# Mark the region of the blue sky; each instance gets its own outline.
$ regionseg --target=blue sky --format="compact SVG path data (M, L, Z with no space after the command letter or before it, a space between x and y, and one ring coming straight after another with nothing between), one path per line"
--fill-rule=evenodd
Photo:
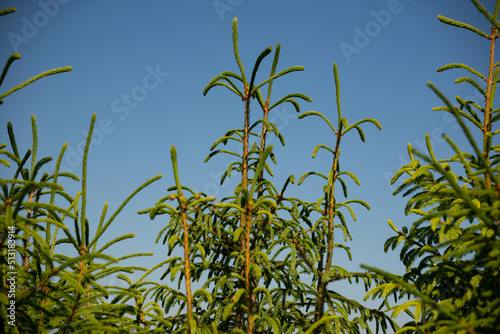
M455 121L430 108L443 105L425 84L430 80L451 98L455 96L482 101L471 85L453 84L453 80L465 74L459 70L437 74L436 69L448 63L461 62L487 74L489 42L468 31L447 26L437 20L438 14L472 24L489 34L490 27L471 3L465 0L281 1L247 0L189 1L94 1L43 0L39 1L2 1L2 7L17 7L17 12L0 19L0 45L2 64L13 52L19 52L23 58L13 64L1 88L1 92L45 70L71 65L72 72L46 78L4 99L0 116L0 142L7 142L6 123L12 121L21 150L29 149L31 138L30 115L37 115L40 156L57 156L63 143L69 143L68 156L63 162L65 170L81 175L79 150L93 113L97 113L96 136L89 159L88 183L89 199L88 215L96 224L104 202L109 201L111 211L141 183L161 173L165 177L146 189L124 210L108 233L109 238L120 233L135 233L137 238L113 249L112 253L154 251L158 255L142 264L149 266L164 258L165 247L153 245L157 234L166 222L165 217L150 221L148 217L135 215L137 211L153 206L173 183L169 152L172 144L178 149L181 181L186 185L219 198L231 193L237 179L220 188L217 179L229 161L218 157L203 163L213 142L227 130L242 127L242 101L218 86L203 97L203 89L213 77L224 71L238 71L232 52L231 25L233 17L238 17L240 54L247 71L251 70L257 56L268 46L282 45L278 71L299 64L306 69L281 78L272 86L274 99L297 91L312 97L312 103L301 103L301 111L316 110L337 122L332 67L335 61L339 69L343 115L352 123L366 117L376 118L382 125L382 132L365 125L366 143L362 143L354 132L344 139L341 158L341 168L355 173L361 182L360 188L350 183L350 197L362 199L371 205L372 211L357 209L358 222L351 222L353 261L349 263L343 253L338 254L338 263L352 270L359 270L359 263L365 263L401 274L398 251L385 254L382 245L393 232L386 223L389 218L398 226L410 225L414 218L404 216L405 199L394 197L388 181L407 157L406 144L423 147L425 133L430 133L438 158L450 157L450 151L439 135L444 132L461 144L463 136ZM289 173L298 177L311 170L323 172L331 165L326 153L311 159L312 149L319 144L333 145L334 138L320 118L299 119L291 105L281 105L271 117L286 138L284 150L274 141L277 160L275 185L280 188ZM321 196L320 184L311 181L300 187L294 186L289 193L313 201ZM257 81L262 81L269 72L272 59L270 55L263 63ZM482 2L492 11L494 1ZM75 185L67 182L66 189L76 189ZM10 175L4 167L1 178Z

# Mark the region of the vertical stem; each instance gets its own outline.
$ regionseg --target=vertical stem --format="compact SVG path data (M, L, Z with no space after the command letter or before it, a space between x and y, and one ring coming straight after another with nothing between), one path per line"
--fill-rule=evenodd
M177 163L177 154L176 150L174 146L172 146L170 151L175 182L177 189L178 197L177 197L179 205L181 219L183 224L183 236L184 258L185 280L186 289L187 305L187 325L188 333L191 333L192 329L191 327L192 313L192 302L193 300L191 292L190 271L189 246L188 224L187 221L186 212L188 208L186 205L186 198L183 196L182 189L179 179Z
M321 249L320 252L320 260L318 261L318 265L317 269L318 275L317 284L318 294L317 301L315 307L315 317L314 322L315 322L319 321L322 317L324 312L324 308L323 307L325 299L322 282L323 278L323 265L324 253ZM319 334L321 329L317 328L316 328L314 332L314 334Z
M315 322L320 320L323 316L328 282L324 282L323 279L324 275L330 270L333 254L334 228L335 206L335 199L334 195L335 187L336 172L338 168L339 152L339 148L342 135L341 130L341 126L337 131L337 135L334 158L332 165L333 176L332 183L328 196L328 202L325 201L325 208L323 212L324 219L328 221L327 246L327 258L324 268L323 265L323 256L318 266L318 270L319 274L318 279L319 300L316 306L316 317ZM321 329L319 328L314 331L317 334L321 333Z
M493 80L494 62L495 41L498 36L496 27L493 26L491 29L491 33L489 37L490 41L490 51L489 70L487 83L485 107L484 112L484 125L482 130L483 132L483 148L486 162L490 166L490 156L489 151L487 148L487 140L488 134L491 134L492 127L491 118L491 110L490 106L492 97L491 92L492 85L494 84ZM491 188L491 176L485 171L485 180L487 188Z
M267 129L265 125L263 123L262 128L261 139L260 152L261 154L265 151ZM263 108L263 118L266 122L268 120L269 108L269 100L266 100L266 101ZM263 194L263 189L259 188L258 194L258 198L260 198ZM259 178L263 179L263 171L259 177Z
M262 128L261 141L261 145L260 149L261 153L264 152L265 148L265 142L267 131L267 129L265 125L263 125ZM263 108L263 118L266 122L268 120L269 108L269 100L266 100L266 101Z
M187 301L187 323L188 333L191 333L192 305L192 300L190 278L190 271L189 264L190 266L189 251L189 243L187 223L186 214L186 208L184 202L185 198L181 194L179 197L180 206L181 214L181 218L183 222L184 242L184 254L185 276L186 291Z
M246 191L248 187L248 157L249 135L250 109L250 100L251 96L249 87L245 83L245 91L246 95L244 97L245 104L244 117L244 126L243 149L243 159L242 164L243 162L242 171L242 186Z
M250 223L249 223L246 230L245 241L245 282L247 293L247 301L248 329L248 333L251 334L253 333L254 324L253 323L253 302L252 298L253 294L253 287L251 283L250 272L251 267L250 248ZM252 208L252 200L246 209L246 217L248 223L251 222L252 218L251 212Z
M342 135L340 127L337 132L337 140L335 150L334 160L332 166L333 174L332 185L330 189L330 193L328 209L328 223L329 223L327 260L326 265L325 272L328 272L330 270L333 252L333 238L334 240L333 222L335 214L335 201L334 192L335 188L336 172L338 168L339 152L339 148Z
M240 222L241 226L245 231L245 238L242 242L241 246L241 250L245 252L245 266L244 270L245 280L245 287L247 294L247 303L248 329L251 334L253 330L253 317L252 310L253 312L252 299L252 289L250 279L250 246L251 214L251 207L252 199L248 198L248 203L242 203L246 207L245 212L240 214ZM248 157L249 135L250 111L250 103L251 95L250 88L246 83L244 87L245 91L245 95L243 98L245 105L243 146L242 167L242 186L248 194ZM237 320L241 330L243 327L243 317Z

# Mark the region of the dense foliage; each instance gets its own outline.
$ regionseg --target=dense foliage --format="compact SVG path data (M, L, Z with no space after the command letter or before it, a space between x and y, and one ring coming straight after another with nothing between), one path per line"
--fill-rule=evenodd
M439 20L446 24L471 31L490 42L489 62L485 64L489 72L485 75L466 65L458 63L442 66L438 71L457 69L466 70L471 77L459 77L454 83L469 83L485 97L482 104L456 97L458 105L454 106L435 86L429 83L430 88L439 96L445 105L434 109L451 113L457 120L473 151L462 151L447 134L442 135L456 154L452 157L438 160L435 155L428 134L426 138L428 153L419 152L408 145L408 151L411 162L400 169L394 176L392 182L405 179L395 192L409 198L404 213L421 216L409 228L405 227L400 231L389 221L396 234L385 243L385 250L394 249L401 244L400 258L407 270L405 275L399 277L378 271L391 281L374 288L369 295L383 297L408 295L411 300L393 307L393 317L403 310L409 312L414 320L403 327L399 332L438 333L495 333L500 331L500 146L494 142L500 131L493 126L500 118L500 110L493 107L500 62L495 62L495 44L500 27L498 16L500 4L497 0L493 16L478 1L472 0L474 4L492 24L491 32L488 34L468 24L440 16ZM481 80L486 82L486 90L480 85Z
M325 179L320 198L312 203L286 196L286 188L296 180L292 174L281 187L274 185L268 177L273 175L269 162L277 163L272 151L272 145L267 146L266 135L275 135L284 146L284 139L276 125L267 120L274 107L289 102L300 112L298 99L310 101L309 97L298 93L289 94L271 103L272 88L275 80L291 72L302 71L303 67L292 67L276 73L280 52L280 44L276 48L269 78L256 85L254 79L263 59L273 51L271 47L264 50L256 61L249 81L238 53L237 19L233 23L233 50L240 73L224 72L212 79L205 89L205 94L216 86L223 86L239 97L243 104L244 128L230 130L214 143L206 160L222 153L237 157L222 176L221 184L229 177L242 177L233 195L215 204L204 194L197 194L180 184L176 174L174 193L159 200L153 208L140 212L150 214L152 218L164 214L171 218L158 237L172 250L178 245L184 249L184 258L174 257L167 260L164 276L170 274L171 280L177 277L179 287L185 281L186 294L167 286L156 284L152 289L156 299L167 305L165 311L175 308L177 314L167 317L171 332L199 329L203 331L241 332L268 331L283 333L332 331L355 332L368 327L367 322L372 319L385 330L393 321L382 312L364 307L358 302L341 295L331 287L333 283L344 280L363 281L367 287L380 281L380 275L362 272L353 273L333 264L333 254L337 248L350 253L349 248L338 242L334 235L337 229L345 241L350 236L344 212L348 212L356 219L352 205L360 205L369 209L368 204L358 199L338 200L335 196L335 186L340 187L347 198L346 179L359 183L355 175L339 168L341 138L352 130L356 130L362 141L365 137L361 125L370 122L380 129L380 124L375 119L365 119L349 125L340 108L338 70L334 64L338 118L336 127L323 114L313 111L302 113L298 117L317 116L323 119L333 132L335 147L319 145L313 151L314 158L320 149L332 155L332 166L325 172L308 172L297 181L299 185L311 175ZM252 123L250 119L251 101L256 101L262 111L262 118ZM191 282L202 282L202 288L191 294ZM172 158L175 172L177 167L176 150L172 147ZM177 199L177 207L170 206L167 201ZM242 143L242 152L235 152L238 143ZM260 88L266 86L265 98ZM233 148L224 150L225 145Z
M369 210L370 206L362 200L348 197L347 183L361 184L354 174L340 168L342 138L349 133L365 141L364 126L382 127L377 120L370 118L348 122L340 104L340 83L337 65L333 65L337 116L335 121L316 110L301 113L301 104L312 100L306 95L294 92L279 98L272 97L272 87L287 75L305 70L300 65L278 71L280 46L266 48L257 59L248 77L239 55L237 19L233 19L232 42L238 73L225 71L213 78L205 88L204 95L220 85L242 100L242 127L228 131L213 144L205 161L226 154L234 159L220 179L221 185L231 178L239 178L233 194L216 202L214 198L192 190L179 180L176 147L170 150L175 182L166 194L150 207L139 212L166 224L155 240L167 246L168 257L152 268L119 265L122 260L151 254L131 254L117 258L107 255L108 248L134 235L111 236L104 234L123 208L139 191L161 177L157 176L140 185L113 214L107 215L108 203L104 204L99 222L87 219L87 158L96 116L92 116L83 159L81 176L59 171L66 147L62 148L51 173L39 173L49 167L50 157L39 158L36 118L32 116L32 147L25 152L18 149L12 126L8 125L9 145L1 144L1 163L12 177L0 180L0 265L1 291L0 328L7 333L353 333L367 332L464 333L490 333L500 331L500 292L499 282L500 252L500 145L495 145L494 123L500 119L500 109L494 109L493 104L500 63L494 63L494 48L500 26L498 20L499 0L492 15L476 0L471 0L493 26L490 35L465 23L439 16L441 22L471 31L489 40L491 45L488 73L484 75L464 64L449 64L437 70L462 69L475 76L456 79L456 83L469 83L485 96L484 106L456 97L456 107L431 84L431 89L442 98L444 106L435 109L454 114L472 148L473 152L463 152L448 136L443 135L456 154L450 158L437 160L427 136L427 154L407 146L411 161L394 175L393 182L404 179L395 193L410 198L404 212L420 216L412 225L399 231L390 220L389 224L396 234L385 243L385 251L401 246L401 260L408 270L404 276L396 276L376 268L366 267L367 271L351 272L337 265L334 254L344 252L351 258L350 248L342 243L350 239L349 219L356 220L356 208ZM306 173L297 179L292 174L280 186L272 183L273 167L278 163L268 136L275 136L283 146L285 141L277 126L269 120L274 108L285 103L293 105L303 122L319 120L326 131L331 131L333 146L318 144L311 155L326 154L331 156L331 168ZM334 287L342 280L369 291L366 297L380 299L380 309L373 309L343 295ZM317 200L311 202L288 195L287 189L297 181L298 187L312 176L323 181ZM72 69L65 67L42 73L0 95L0 100L40 78ZM259 84L255 82L257 72L274 51L269 76ZM69 195L59 183L62 177L81 183L81 191ZM21 56L16 53L9 58L0 77L0 87L12 63ZM404 311L414 319L400 327L394 319ZM151 273L158 270L162 272L161 281L147 281ZM134 282L126 274L144 270L144 275ZM121 285L103 285L116 277ZM477 78L486 81L486 90L477 82ZM0 10L0 17L16 10Z

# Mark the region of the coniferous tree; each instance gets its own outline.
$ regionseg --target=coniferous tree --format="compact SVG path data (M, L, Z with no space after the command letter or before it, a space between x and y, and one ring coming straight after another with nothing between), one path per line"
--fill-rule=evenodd
M174 147L171 151L176 186L167 189L174 192L159 200L154 207L140 212L149 213L151 218L164 214L170 217L168 223L158 236L169 248L169 256L177 244L184 250L184 257L172 256L153 269L166 266L163 276L177 281L177 290L167 284L153 283L148 292L163 309L166 315L176 309L176 313L166 317L168 325L163 328L169 332L181 333L186 331L208 333L223 332L246 333L357 333L362 329L371 332L368 322L372 320L386 332L388 326L398 327L382 312L364 307L359 302L345 297L331 288L338 281L363 281L366 288L382 279L380 275L365 272L353 273L335 264L333 254L336 249L342 249L350 255L349 248L338 242L334 232L338 230L346 241L350 236L344 209L356 220L351 204L358 204L369 209L368 203L355 199L337 202L335 188L339 186L347 199L346 177L360 184L352 173L340 169L340 143L343 136L354 129L365 142L362 124L371 123L380 129L380 124L375 119L365 119L349 125L340 108L340 92L337 66L334 67L338 115L337 128L323 114L313 111L303 113L299 117L320 116L334 132L334 148L319 144L313 151L313 159L320 149L332 153L332 165L326 174L310 172L301 177L298 183L313 175L324 179L323 196L313 203L284 194L295 179L291 174L279 189L269 179L274 175L267 161L277 162L270 145L266 142L267 135L272 134L279 138L281 144L286 143L276 125L268 121L268 116L276 106L288 101L300 112L299 99L310 101L308 96L298 93L289 94L271 104L271 92L275 80L291 72L302 71L304 67L294 66L276 73L281 47L277 45L269 77L259 84L255 84L256 74L265 57L273 51L271 47L264 50L257 58L249 81L239 55L238 46L237 20L234 18L232 34L234 54L240 73L224 72L212 79L203 94L218 86L226 87L243 101L243 128L230 130L214 143L206 161L219 154L226 154L236 157L222 176L221 183L235 174L241 177L233 196L226 197L214 204L213 199L202 193L198 194L179 183L177 172L177 155ZM250 117L250 105L255 99L262 111L262 118L252 123ZM242 152L219 147L223 145L230 147L232 143L241 144ZM194 281L202 287L192 294L191 286ZM168 200L177 200L176 208L168 204ZM267 84L267 95L260 92Z
M407 270L401 277L382 272L392 282L381 285L371 291L369 295L389 298L391 294L396 297L409 296L411 300L393 307L393 317L405 310L415 319L397 332L436 333L495 333L500 331L500 174L500 146L495 138L500 132L494 125L500 118L500 110L493 107L500 62L495 62L495 44L500 26L498 19L500 1L496 1L492 15L476 0L472 0L473 4L493 26L489 34L466 23L459 22L442 16L437 16L442 23L468 30L489 41L489 53L483 53L487 70L486 76L465 64L455 63L438 68L438 72L454 69L463 70L469 75L456 79L454 83L469 83L485 97L482 103L457 97L455 106L430 82L429 87L441 98L445 105L434 109L451 113L457 120L473 151L468 152L461 150L447 134L442 135L455 153L451 158L438 160L435 155L428 134L426 138L428 153L419 152L408 145L410 163L404 166L394 175L392 182L403 179L402 183L394 193L409 197L404 213L420 215L410 228L404 227L400 232L390 220L389 224L397 234L386 241L385 252L402 244L400 257ZM486 89L479 83L478 79L486 82Z
M47 167L52 157L38 158L38 133L35 115L31 117L33 144L24 154L17 144L12 125L8 122L7 129L11 149L5 144L0 145L0 164L7 168L11 178L0 178L0 291L0 332L5 333L128 333L132 330L144 330L149 333L151 321L140 317L142 311L134 305L115 302L138 298L139 293L135 290L103 285L118 273L128 273L146 268L131 266L120 266L119 262L124 259L152 254L130 254L117 259L106 254L107 249L119 242L133 237L133 234L120 235L102 244L101 238L118 214L136 193L162 176L149 180L132 193L110 217L106 218L108 203L104 205L99 221L95 224L86 217L87 205L87 158L96 116L93 114L84 152L81 181L81 190L75 195L69 195L59 183L62 178L68 178L80 183L80 178L71 173L60 171L61 162L68 144L64 144L55 164L54 170L42 173ZM33 82L49 75L69 71L72 67L64 67L42 73L0 94L0 100ZM1 85L11 65L20 55L16 53L9 57L0 78ZM0 16L12 13L16 10L12 8L0 12Z
M338 251L351 253L341 240L351 239L347 212L356 221L355 205L370 209L365 201L348 198L348 182L360 183L354 174L340 168L342 138L353 129L365 142L363 127L368 122L381 129L379 122L369 117L350 125L341 110L338 66L333 66L337 113L336 123L315 110L299 114L300 119L317 115L333 131L332 145L316 145L311 156L331 154L332 164L326 171L308 172L297 181L298 186L312 176L324 180L319 199L313 201L289 196L295 177L291 174L280 187L274 186L272 164L278 164L268 137L275 136L284 147L285 141L277 126L269 120L274 108L288 102L300 113L299 100L310 102L310 97L300 93L292 93L271 102L274 80L305 68L296 66L277 72L281 46L276 47L269 75L263 82L256 83L257 72L274 49L268 46L258 57L249 77L239 57L237 20L233 20L232 33L233 50L239 72L223 72L210 81L203 94L218 86L226 87L242 101L243 127L228 131L213 144L206 161L221 154L236 157L221 177L221 184L231 177L239 179L233 194L220 200L196 192L180 183L176 148L170 150L175 183L154 206L139 213L167 217L167 222L155 241L168 245L167 258L152 268L119 265L121 260L150 254L130 254L117 259L105 254L109 247L134 236L130 234L114 237L102 245L102 237L124 206L143 188L161 177L152 178L137 189L107 218L108 203L95 223L87 214L87 159L96 115L92 117L84 153L81 177L59 170L67 145L63 146L53 170L48 170L49 157L39 159L36 118L31 116L33 146L23 154L18 148L11 123L7 128L10 145L0 144L0 162L13 177L0 180L0 283L0 324L3 331L10 333L347 333L372 332L371 323L380 331L431 333L490 333L500 331L500 296L498 271L500 267L500 145L494 143L499 131L492 126L500 119L500 109L493 108L500 63L494 61L494 48L500 26L498 19L500 0L491 15L477 0L471 0L492 25L490 35L470 25L439 16L441 22L471 31L489 40L490 48L487 76L464 64L449 64L437 70L462 69L474 76L458 78L455 82L470 84L485 96L483 105L457 97L456 107L431 84L446 106L435 108L455 115L472 148L472 152L463 152L448 136L444 137L456 154L448 159L437 160L427 135L428 154L407 147L411 162L396 173L392 182L405 178L395 193L409 197L405 213L421 216L410 228L404 227L400 231L389 221L396 234L385 243L385 250L402 245L401 258L408 271L404 276L396 276L377 269L365 272L351 272L336 264ZM376 284L366 297L382 297L381 309L370 309L338 292L336 282L363 283L365 290ZM40 78L71 70L65 67L42 73L0 94L0 100ZM81 182L81 192L69 195L60 184L62 177ZM414 320L400 329L391 318L405 310ZM178 284L146 281L154 270L163 270L162 281L167 277ZM12 64L21 55L13 54L7 61L0 79L0 87ZM405 295L411 298L408 302L390 307L389 297L399 298ZM125 274L144 270L144 275L134 282ZM106 285L113 278L121 279L125 286ZM477 78L486 81L486 90L478 83ZM14 12L8 9L0 12L0 16Z

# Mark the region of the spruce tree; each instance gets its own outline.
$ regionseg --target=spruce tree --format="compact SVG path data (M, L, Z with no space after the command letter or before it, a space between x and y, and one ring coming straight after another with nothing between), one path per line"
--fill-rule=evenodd
M117 258L107 255L107 249L135 235L129 234L112 237L103 242L102 237L124 207L140 190L161 177L161 175L147 181L128 196L112 215L107 217L108 203L105 203L99 220L94 222L87 217L87 158L96 117L95 113L92 118L84 152L81 176L59 170L68 144L63 145L53 170L48 167L52 157L38 158L38 130L35 116L31 116L32 147L24 151L18 147L12 124L7 125L10 149L6 143L0 145L0 163L10 177L0 179L0 306L0 333L128 333L138 329L150 333L151 321L141 317L141 309L126 301L140 299L140 291L105 285L116 275L146 269L138 266L121 266L120 261L129 258L151 255L147 254L130 254ZM71 67L63 67L42 73L0 94L0 102L9 95L43 77L71 70ZM68 194L59 182L65 178L81 183L81 190L74 195ZM13 62L21 57L16 53L8 58L0 78L0 86ZM15 12L14 8L0 11L0 16Z
M478 0L472 0L473 4L492 25L490 33L486 33L471 25L441 16L437 19L446 24L463 29L489 41L489 51L478 55L485 59L486 75L462 63L454 63L440 67L437 71L459 70L467 74L455 80L455 83L467 83L480 92L484 99L481 103L456 96L456 106L430 82L429 86L445 104L432 110L447 112L455 116L472 150L465 151L457 146L449 135L442 135L455 153L451 158L439 159L434 154L430 139L426 134L427 152L420 152L408 145L408 153L411 161L394 175L392 182L404 180L394 193L409 198L404 213L420 216L413 224L400 230L389 220L389 224L396 234L385 242L385 251L401 246L400 257L406 268L406 274L399 276L376 270L392 282L381 285L370 291L368 296L397 297L408 296L410 300L392 307L394 317L404 310L414 319L397 332L434 333L496 333L500 331L500 174L500 146L496 137L500 132L493 127L500 118L499 108L493 108L500 63L495 61L495 45L500 27L498 16L500 1L496 1L492 15ZM486 89L483 88L482 81L486 82Z
M369 210L368 204L358 199L348 199L346 181L350 179L359 185L355 175L340 168L341 138L354 129L364 143L365 138L362 126L369 122L381 129L379 122L370 118L350 124L341 112L339 78L336 63L334 67L338 119L335 126L321 113L309 110L298 117L318 116L333 132L333 147L321 144L313 150L313 159L320 150L332 155L332 166L325 172L308 172L297 181L299 185L311 176L319 177L326 182L320 191L321 197L314 202L287 196L287 191L296 180L291 174L280 188L272 183L271 162L277 164L272 145L267 145L267 135L275 135L283 146L285 141L277 126L269 121L269 116L278 105L288 102L300 113L299 100L310 101L308 95L292 93L271 102L272 87L286 74L304 70L299 65L277 72L281 46L276 47L269 77L259 84L255 83L256 75L264 60L273 50L269 46L257 58L249 78L239 57L237 21L235 17L232 30L233 50L239 73L225 71L211 80L205 89L204 95L217 86L225 87L243 102L243 127L228 131L213 144L206 161L218 155L225 154L237 158L227 168L221 179L221 185L230 177L239 177L239 182L232 195L217 201L203 193L197 193L180 183L177 173L177 152L173 146L171 152L175 185L167 190L172 192L159 200L155 206L139 213L149 214L152 219L160 215L167 215L167 223L156 239L167 245L169 256L178 246L185 256L171 256L153 269L164 267L162 278L168 276L177 283L177 290L167 284L151 283L147 292L164 311L169 326L160 326L170 333L316 333L358 333L361 329L371 332L368 322L372 321L385 332L389 326L396 327L393 321L382 312L365 307L359 302L343 296L333 287L336 282L345 280L351 283L363 281L366 288L382 279L380 275L364 272L350 272L335 264L334 251L341 250L350 255L350 249L337 240L336 231L344 241L350 239L346 211L355 220L356 216L352 206L357 204ZM262 111L257 121L251 121L250 108L254 100ZM191 288L193 284L201 285L194 293ZM346 200L337 199L340 190ZM175 205L168 204L174 199ZM243 152L237 150L239 144Z

